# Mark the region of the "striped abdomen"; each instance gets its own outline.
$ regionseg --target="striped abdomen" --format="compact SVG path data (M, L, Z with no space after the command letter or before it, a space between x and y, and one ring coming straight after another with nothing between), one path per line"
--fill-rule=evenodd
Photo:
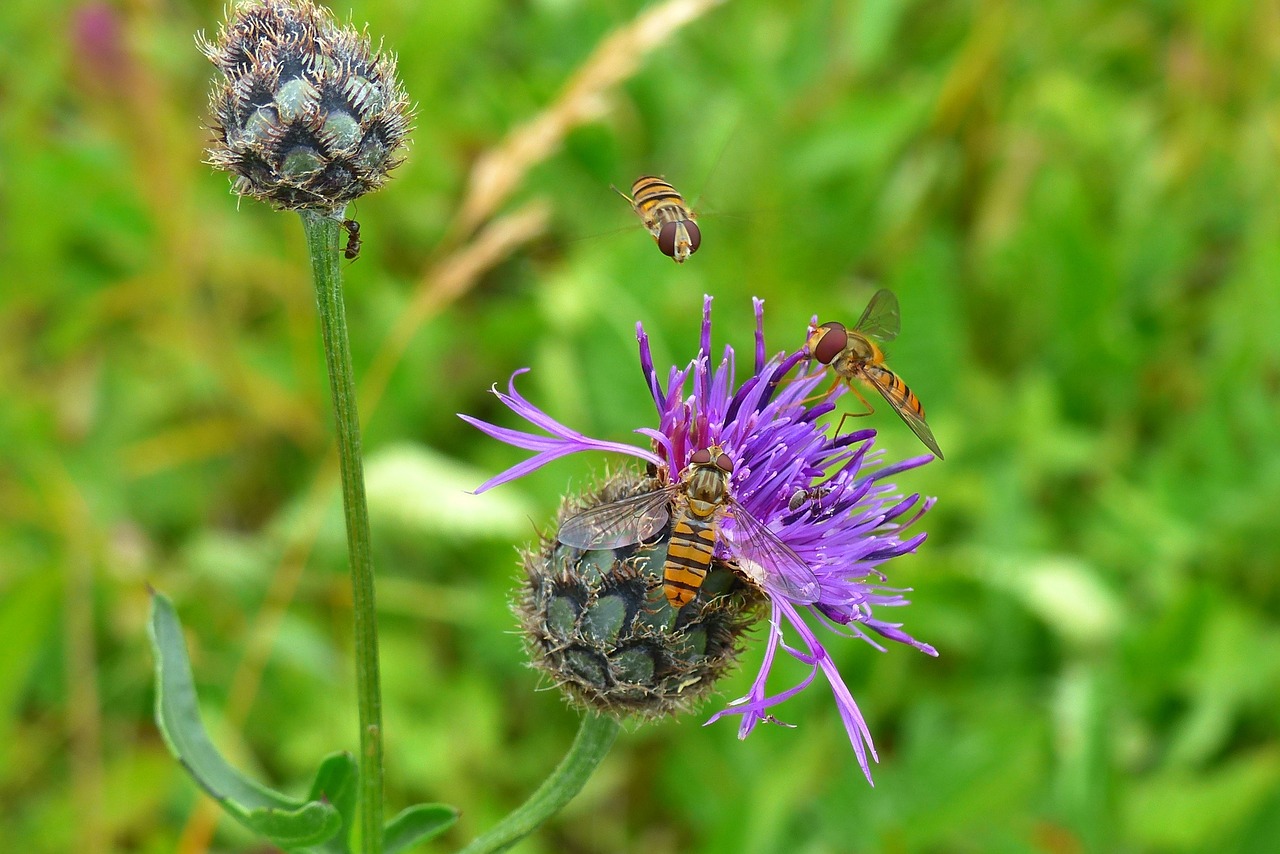
M650 229L658 227L663 223L690 220L694 219L693 213L686 205L682 196L670 183L657 176L642 176L633 182L631 198L636 212Z
M664 592L672 609L679 609L692 600L701 586L709 570L716 542L716 533L714 527L715 513L700 517L687 510L678 515L674 523L668 546L668 555L663 567L664 583Z
M626 197L656 242L661 252L678 263L683 263L699 248L701 241L700 229L695 222L695 215L685 204L682 196L665 180L656 176L641 176L632 184L632 196Z
M866 377L899 412L906 411L923 420L926 414L918 398L901 378L892 371L881 365L872 364L864 366L863 371Z

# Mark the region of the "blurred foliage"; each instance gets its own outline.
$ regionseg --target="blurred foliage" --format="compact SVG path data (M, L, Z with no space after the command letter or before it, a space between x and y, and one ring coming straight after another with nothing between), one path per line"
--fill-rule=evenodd
M481 500L461 491L522 457L460 423L457 411L512 423L486 389L526 365L521 389L556 416L591 435L623 440L653 417L635 360L634 321L644 320L661 361L692 356L702 293L715 294L718 340L749 348L752 294L766 298L771 349L800 344L809 316L852 319L878 285L899 293L905 328L890 361L920 395L947 460L900 477L901 488L939 496L926 545L891 570L916 600L900 617L942 657L843 643L835 652L878 742L875 789L862 780L829 696L816 687L779 711L799 729L765 728L740 744L730 723L701 729L699 715L629 731L580 798L522 852L1269 851L1280 836L1280 452L1280 111L1280 15L1274 2L785 2L731 3L681 31L521 183L512 203L543 197L555 207L551 229L502 261L419 328L377 406L365 410L382 618L389 813L413 801L447 800L465 811L444 841L454 848L523 800L572 740L576 717L528 671L509 609L518 545L551 516L559 495L614 460L567 459ZM216 815L166 752L153 724L146 584L165 590L179 607L212 737L242 770L300 796L320 756L354 747L355 717L344 541L329 458L330 412L299 221L227 195L227 180L201 164L207 67L191 37L218 22L221 2L95 3L0 5L0 249L8 283L0 297L0 836L29 852L252 850L244 830ZM386 190L359 203L365 250L346 272L356 366L368 366L437 258L475 159L548 104L597 43L642 8L635 0L426 3L368 1L349 12L394 49L418 113L410 159ZM665 174L703 210L704 248L682 268L663 258L609 187L649 171ZM920 450L886 410L870 419L895 457ZM724 689L742 692L754 665Z

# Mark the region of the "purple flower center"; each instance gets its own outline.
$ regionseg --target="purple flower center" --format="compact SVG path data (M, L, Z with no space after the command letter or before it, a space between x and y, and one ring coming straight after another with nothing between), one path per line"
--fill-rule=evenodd
M772 709L807 687L821 671L830 687L859 763L870 781L869 760L877 758L866 723L815 629L819 625L836 634L861 639L883 651L873 634L937 655L933 647L914 639L897 624L875 618L874 609L905 606L905 590L884 586L883 563L917 549L927 535L922 532L904 538L904 532L932 506L932 499L897 495L886 479L932 460L929 454L882 466L873 429L834 436L821 417L835 409L843 384L821 394L818 389L830 379L823 365L814 365L806 349L767 358L763 332L763 302L755 299L756 332L752 372L738 385L734 350L727 346L714 368L711 357L711 297L705 297L698 355L684 368L672 367L660 378L643 325L637 324L641 370L657 411L657 426L635 429L649 440L650 448L591 439L556 421L515 392L513 375L506 394L493 390L507 407L546 435L500 427L465 415L459 416L495 439L535 452L534 456L483 483L477 493L515 479L567 454L591 450L625 453L653 463L673 483L691 463L707 464L712 447L726 455L731 499L804 563L795 573L816 580L820 592L814 597L788 595L798 587L783 583L765 586L771 608L768 638L760 670L748 693L708 720L740 714L739 736L745 738L761 721L778 723ZM811 669L797 685L771 693L766 684L779 648ZM744 521L725 514L715 556L729 563L739 557L733 546ZM775 565L765 570L785 574L789 570ZM784 638L793 633L799 643Z

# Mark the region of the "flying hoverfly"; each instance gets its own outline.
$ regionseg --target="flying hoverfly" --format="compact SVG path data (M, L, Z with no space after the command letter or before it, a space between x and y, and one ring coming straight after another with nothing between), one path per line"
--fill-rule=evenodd
M734 461L718 446L695 451L677 483L587 510L564 521L557 536L562 544L581 549L614 549L651 539L673 519L667 555L663 568L663 591L672 609L680 609L695 597L709 570L717 543L723 538L741 573L759 588L799 603L812 603L819 599L820 585L806 563L729 493ZM722 529L721 522L728 517L733 524Z
M341 224L348 236L347 242L344 248L344 257L348 260L355 260L359 255L362 244L360 236L360 226L359 222L353 219L344 219Z
M875 408L855 389L854 380L859 380L875 388L916 435L940 460L943 456L925 419L925 412L919 400L903 380L885 365L885 353L877 342L890 342L900 332L900 315L898 299L890 290L882 289L874 294L855 327L850 331L838 322L823 323L809 335L808 348L818 362L832 367L840 381L844 381L867 408L865 415L873 413Z
M695 221L696 215L672 185L660 177L647 175L637 178L633 183L630 196L614 188L628 202L656 241L661 252L671 258L677 263L682 263L698 250L701 242L700 230Z

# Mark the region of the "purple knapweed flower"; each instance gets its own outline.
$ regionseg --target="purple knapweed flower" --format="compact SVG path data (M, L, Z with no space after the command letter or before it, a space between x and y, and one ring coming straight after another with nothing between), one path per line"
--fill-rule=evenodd
M762 721L775 722L776 707L809 686L820 671L829 685L858 761L870 782L869 758L878 761L866 723L819 635L818 628L865 641L882 650L874 635L936 655L935 649L875 615L875 608L905 606L904 590L883 586L882 563L915 550L927 535L904 533L934 502L915 494L902 498L885 479L933 459L928 454L881 466L872 429L836 436L820 417L833 410L844 384L820 391L831 378L803 350L766 359L762 300L753 301L757 324L752 373L738 386L733 348L726 346L718 365L712 368L710 297L705 297L699 354L686 368L671 367L663 383L654 364L647 335L637 323L641 368L658 413L657 426L635 430L650 439L650 448L591 439L555 421L515 391L513 375L507 394L492 390L509 409L549 435L504 428L462 414L463 419L494 438L537 453L479 486L477 493L513 480L570 453L595 450L628 454L649 462L648 476L614 476L600 491L567 501L558 522L586 508L638 495L677 482L696 452L718 446L733 461L729 491L734 500L800 558L810 571L790 584L756 584L736 565L733 512L720 517L714 564L729 581L673 612L659 590L666 544L639 544L593 564L582 551L557 543L553 534L524 556L531 586L518 608L539 664L580 703L616 713L662 714L703 695L735 659L743 629L750 624L763 597L769 609L768 637L761 668L748 693L709 719L740 715L739 738L744 738ZM779 649L811 668L801 683L772 693L766 684ZM694 655L683 657L656 639L664 630L682 643L700 639ZM806 589L804 597L790 598L788 590Z

